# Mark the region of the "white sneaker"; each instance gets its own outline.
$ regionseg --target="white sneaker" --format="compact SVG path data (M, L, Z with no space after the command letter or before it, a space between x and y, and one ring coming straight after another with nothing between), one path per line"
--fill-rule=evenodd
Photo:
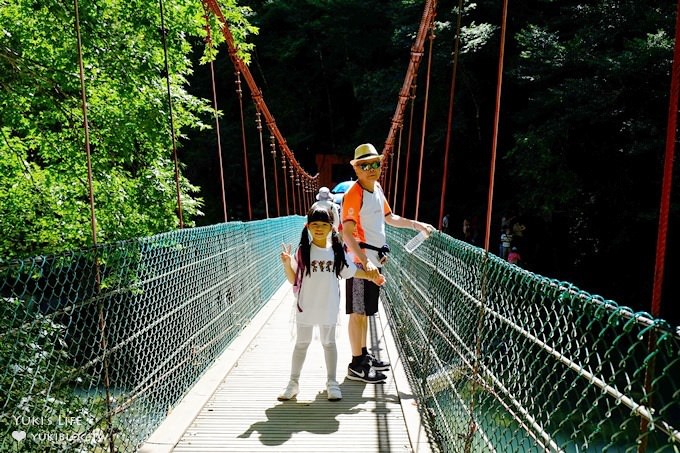
M335 381L329 381L327 384L327 399L330 401L338 401L342 399L342 393L340 389L339 384Z
M299 386L297 382L293 381L289 381L288 385L278 397L277 399L280 401L287 401L295 397L299 392Z

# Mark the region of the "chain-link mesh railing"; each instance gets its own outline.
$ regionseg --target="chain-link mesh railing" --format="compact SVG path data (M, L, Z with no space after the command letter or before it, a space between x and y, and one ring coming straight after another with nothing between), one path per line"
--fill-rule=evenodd
M386 269L388 281L383 297L412 386L417 397L434 446L444 452L615 451L679 452L680 446L680 334L667 323L576 289L570 284L535 275L465 243L436 233L410 255L402 246L414 233L390 228L388 235L393 253Z
M304 218L297 216L245 223L233 222L209 227L181 230L148 238L102 246L95 249L0 264L0 409L0 451L54 452L133 452L155 429L197 379L242 330L285 280L278 257L281 242L297 244Z

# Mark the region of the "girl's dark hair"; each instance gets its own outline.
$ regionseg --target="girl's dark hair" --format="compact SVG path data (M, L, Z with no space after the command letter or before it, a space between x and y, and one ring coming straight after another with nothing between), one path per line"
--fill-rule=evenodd
M302 266L303 271L307 276L311 275L310 266L310 255L311 245L309 239L308 229L306 224L302 231L298 249L300 258L297 266ZM331 231L331 244L334 255L334 261L333 268L338 278L343 267L349 266L345 258L345 253L338 232L333 229ZM317 205L313 205L308 212L307 217L307 223L318 221L326 222L332 225L334 216L330 208Z

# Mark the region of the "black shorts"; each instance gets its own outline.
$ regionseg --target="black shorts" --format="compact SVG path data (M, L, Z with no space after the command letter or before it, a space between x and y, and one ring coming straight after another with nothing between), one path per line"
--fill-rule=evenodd
M378 285L369 280L358 278L351 278L346 280L346 314L362 314L368 316L374 315L378 310L378 304L380 289ZM357 267L362 268L359 264Z

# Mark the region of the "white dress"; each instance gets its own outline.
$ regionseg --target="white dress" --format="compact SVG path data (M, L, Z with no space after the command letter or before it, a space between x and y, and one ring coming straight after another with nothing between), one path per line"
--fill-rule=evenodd
M336 275L333 267L334 259L334 254L331 247L321 248L311 243L310 250L310 276L303 272L301 288L297 296L297 304L302 311L297 310L296 321L299 325L320 325L333 326L337 324L340 304L340 288L339 279ZM353 277L356 271L356 266L349 257L345 256L348 265L341 270L340 276L345 279ZM291 265L295 272L297 269L297 263L293 259Z

